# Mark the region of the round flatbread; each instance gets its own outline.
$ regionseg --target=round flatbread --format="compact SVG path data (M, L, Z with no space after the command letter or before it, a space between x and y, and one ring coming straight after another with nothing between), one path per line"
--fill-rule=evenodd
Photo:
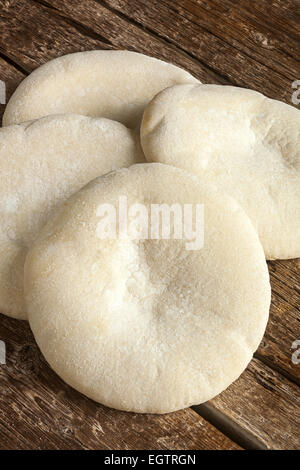
M223 390L243 372L260 342L267 322L270 299L269 277L263 251L256 232L248 218L233 199L220 195L197 177L177 168L159 164L142 164L113 172L92 182L66 202L45 227L35 245L28 254L25 266L25 294L30 325L41 351L53 369L69 384L87 396L101 403L118 409L139 412L166 413L208 400ZM193 209L195 226L197 205L204 204L204 246L200 249L187 249L188 229L184 238L147 238L142 229L143 239L134 238L132 223L141 226L140 216L146 207L149 220L159 204ZM123 215L116 238L103 238L99 226L107 216L111 224L114 219L108 216L114 207L117 214L124 214L120 204L126 201L128 230ZM178 227L178 219L174 217L171 228ZM185 229L190 218L184 214ZM156 226L154 218L150 229ZM113 235L112 228L107 233Z
M75 115L61 115L48 117L32 122L0 129L0 176L1 180L0 193L0 312L16 318L25 319L26 317L23 295L23 269L25 257L29 247L55 207L96 177L121 166L127 166L142 160L143 156L135 134L119 123L102 118L92 118Z
M284 103L269 99L255 91L228 86L206 85L183 85L170 88L157 95L145 110L141 131L142 146L147 160L164 163L187 169L204 177L207 181L213 181L221 191L226 192L237 200L251 219L259 234L267 259L281 259L300 257L300 111Z
M200 83L187 72L168 63L137 53L126 51L117 51L97 50L70 54L53 60L43 65L33 72L20 84L7 105L3 118L3 125L14 124L51 114L64 113L74 113L91 116L100 116L119 121L129 127L134 127L139 125L145 106L158 92L167 87L180 83Z

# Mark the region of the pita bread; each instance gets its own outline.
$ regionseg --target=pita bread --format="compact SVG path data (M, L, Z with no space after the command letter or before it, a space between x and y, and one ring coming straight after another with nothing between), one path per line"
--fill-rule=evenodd
M145 110L141 131L142 146L147 160L169 164L194 172L215 183L221 192L226 192L237 200L249 216L259 234L267 259L284 259L300 257L300 111L289 105L270 99L254 91L229 86L207 85L180 85L168 89L157 95Z
M62 203L71 195L97 176L101 175L113 169L143 160L143 156L135 134L119 123L101 118L92 118L75 115L61 115L48 117L32 122L0 129L0 176L1 180L0 195L0 312L19 319L26 319L23 295L23 268L26 254L39 231L57 205Z
M69 199L56 213L43 230L27 257L25 268L25 292L30 324L39 347L52 368L71 386L100 403L118 409L137 412L166 413L206 401L222 391L243 372L261 340L267 323L270 300L270 286L264 254L256 232L247 216L234 200L220 194L197 177L177 168L158 164L142 164L115 171L95 180ZM151 204L204 204L204 247L199 250L186 250L185 239L135 239L128 237L102 240L98 237L99 209L103 204L116 206L121 196L127 196L128 209L138 203L151 210Z
M57 58L41 66L28 76L19 86L8 103L3 118L3 125L14 124L51 114L66 113L74 113L91 116L100 116L119 121L129 127L134 127L139 125L145 106L158 92L167 87L180 83L200 83L187 72L175 66L142 54L126 51L99 50L74 53Z

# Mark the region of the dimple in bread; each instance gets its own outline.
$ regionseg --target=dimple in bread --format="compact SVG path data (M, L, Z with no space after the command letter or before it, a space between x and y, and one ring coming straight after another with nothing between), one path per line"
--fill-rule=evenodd
M25 293L30 325L39 346L50 366L71 386L100 403L122 410L155 413L166 413L209 400L230 385L245 369L263 336L268 317L270 290L268 272L263 251L256 232L247 216L234 200L219 193L201 179L182 170L169 166L155 163L135 165L127 169L117 170L95 180L69 199L55 214L45 227L27 257L25 268ZM186 250L184 239L133 239L129 237L101 239L97 236L100 204L117 206L120 196L126 196L129 206L138 203L148 208L153 204L204 204L204 247L199 250Z

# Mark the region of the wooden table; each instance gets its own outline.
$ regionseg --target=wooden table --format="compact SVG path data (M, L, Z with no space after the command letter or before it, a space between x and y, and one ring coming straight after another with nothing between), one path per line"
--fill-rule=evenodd
M265 336L251 364L238 380L223 393L206 404L163 416L143 415L120 412L100 406L65 385L47 365L39 352L27 323L16 321L0 315L0 339L7 344L7 364L0 367L0 449L238 449L242 448L295 449L300 447L300 390L300 366L292 362L292 343L300 337L300 259L288 261L269 262L269 267L273 292L270 318ZM8 98L21 80L39 65L53 58L67 53L92 49L130 49L163 59L185 68L202 81L208 83L231 84L254 89L291 104L292 83L300 78L299 57L299 16L297 12L297 0L253 0L249 1L221 0L31 0L0 0L0 79L6 82ZM5 106L0 105L1 114Z

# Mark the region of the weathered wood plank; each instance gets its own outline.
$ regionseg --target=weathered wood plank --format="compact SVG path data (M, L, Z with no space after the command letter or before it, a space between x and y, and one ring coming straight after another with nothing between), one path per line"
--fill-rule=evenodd
M204 0L185 0L182 2L176 2L171 5L177 12L188 18L197 25L201 26L230 44L244 52L260 62L262 58L266 65L289 77L293 70L298 70L297 60L298 38L293 35L293 27L287 16L282 14L287 10L282 9L279 17L274 14L274 8L270 5L271 1L265 2L251 2L251 9L246 2L239 2L238 7L235 1L229 0L211 0L209 3ZM257 14L253 14L254 9L258 8ZM269 14L272 7L272 15ZM295 13L289 16L295 17ZM285 22L281 21L285 16Z
M292 344L295 340L300 339L300 259L294 260L268 262L272 289L272 298L269 321L264 338L257 352L256 357L279 371L287 377L299 384L300 384L300 366L293 363L291 358L293 350L291 350Z
M72 52L93 49L128 49L148 54L171 62L187 69L202 81L212 81L224 83L224 79L211 70L172 45L160 40L148 32L113 14L101 5L93 1L85 0L78 2L68 2L69 15L64 16L55 9L42 5L31 0L7 0L0 8L0 30L5 32L0 37L0 50L17 63L21 65L29 72L43 63L55 57ZM34 23L35 28L31 28Z
M299 65L295 59L281 52L279 46L274 37L272 48L265 53L262 46L253 45L250 52L250 42L243 46L243 37L252 34L258 39L263 33L252 25L241 23L239 31L237 19L233 13L240 10L236 5L230 9L224 5L220 14L216 13L217 9L212 6L214 2L207 2L186 0L182 2L174 2L155 0L151 2L122 0L99 0L104 4L125 15L150 29L154 33L171 42L179 44L182 49L210 66L216 71L237 85L252 88L262 92L268 96L290 102L291 98L291 82L297 78L297 71L300 72ZM285 47L294 48L297 52L297 41L287 38ZM185 10L188 5L192 6L190 11ZM239 42L234 38L240 35ZM57 4L58 0L49 0ZM205 2L206 8L202 8ZM265 15L269 14L266 10Z
M300 392L299 387L256 359L253 359L246 371L242 374L240 378L221 394L209 402L209 406L219 411L245 431L252 433L267 449L299 449L300 441ZM198 409L201 414L201 406Z
M0 315L0 338L7 344L7 364L0 367L0 449L155 449L240 449L237 445L191 409L184 410L166 415L145 415L121 412L104 407L88 399L68 386L50 369L41 356L27 323L14 320Z
M89 49L102 49L108 48L107 43L99 39L95 39L78 29L73 25L55 16L48 10L28 0L8 0L0 6L0 51L22 67L29 73L38 66L47 61L58 56L76 51L81 51Z
M247 2L240 2L239 8L245 12L246 14L262 24L268 25L272 32L280 31L281 33L288 34L289 37L299 38L299 24L300 10L298 2L294 0L251 0L251 9ZM231 4L235 5L235 0L230 0Z

